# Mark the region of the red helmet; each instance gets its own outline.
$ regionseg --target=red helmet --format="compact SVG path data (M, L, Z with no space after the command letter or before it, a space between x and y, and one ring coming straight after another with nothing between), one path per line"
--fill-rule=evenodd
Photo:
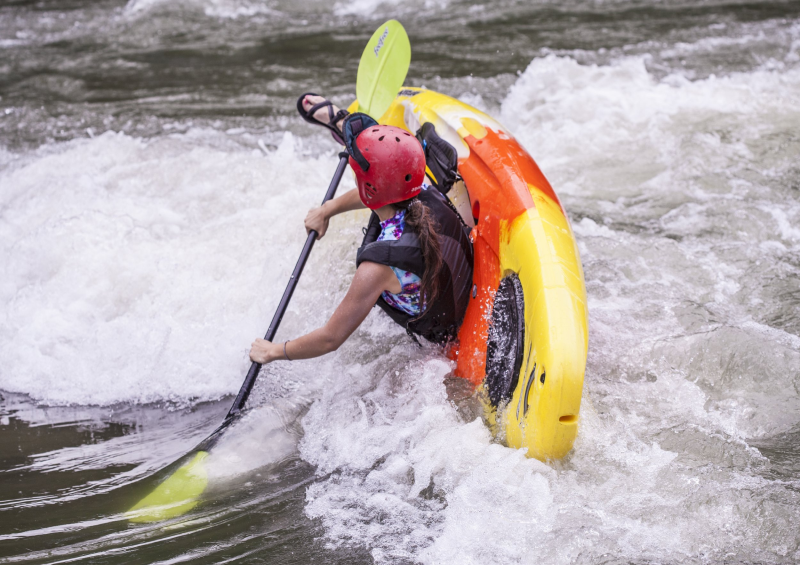
M360 198L365 205L372 210L417 196L421 191L421 186L424 180L426 165L424 151L418 140L408 132L398 127L378 125L367 128L358 134L354 144L358 150L357 160L351 155L349 162L355 173Z

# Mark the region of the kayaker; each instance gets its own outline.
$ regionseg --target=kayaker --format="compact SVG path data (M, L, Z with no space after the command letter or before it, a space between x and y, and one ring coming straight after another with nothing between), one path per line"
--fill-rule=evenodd
M298 110L307 121L328 127L338 142L345 145L350 156L349 160L356 177L357 187L309 212L305 220L306 231L317 230L319 239L325 235L331 216L366 207L373 211L357 256L357 269L346 295L325 326L300 337L280 343L258 339L251 345L250 359L262 364L277 360L293 360L317 357L336 350L357 328L376 304L413 337L419 335L434 343L445 344L454 338L463 319L472 286L472 249L467 230L440 192L425 183L425 155L421 144L414 136L401 128L379 125L369 115L358 113L350 115L323 98L313 94L305 94L298 101Z

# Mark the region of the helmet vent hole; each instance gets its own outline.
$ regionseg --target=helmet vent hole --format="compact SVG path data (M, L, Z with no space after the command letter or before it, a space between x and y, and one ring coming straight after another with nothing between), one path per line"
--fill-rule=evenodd
M385 136L382 136L377 140L382 141L383 141L383 140Z
M412 176L411 174L407 174L406 176L405 174L405 181L408 182L411 180Z
M396 139L396 143L397 141L399 144L400 140L397 136L395 139Z

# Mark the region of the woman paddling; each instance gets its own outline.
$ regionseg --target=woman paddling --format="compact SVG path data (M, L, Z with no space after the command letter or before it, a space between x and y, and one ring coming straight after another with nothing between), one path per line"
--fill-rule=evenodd
M419 335L435 343L444 344L455 337L466 310L472 285L472 249L466 230L439 190L425 186L425 154L417 138L400 128L379 125L367 115L358 113L349 115L318 95L306 94L298 99L298 109L305 120L328 127L337 141L346 145L358 187L308 213L305 223L307 231L316 230L321 238L326 233L329 219L337 214L366 207L373 211L357 256L357 269L347 293L327 323L320 328L300 337L279 344L256 338L250 352L251 360L262 364L281 359L292 360L317 357L336 350L364 320L372 307L377 304L412 336Z

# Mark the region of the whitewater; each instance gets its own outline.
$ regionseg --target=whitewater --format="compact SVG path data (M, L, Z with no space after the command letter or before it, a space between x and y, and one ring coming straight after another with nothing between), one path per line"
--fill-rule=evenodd
M77 2L73 12L24 4L1 7L0 116L0 432L3 436L0 563L100 562L567 563L795 563L800 561L800 28L800 12L793 4L570 2L559 6L510 2L324 3L187 2L177 5L137 0L125 4ZM537 161L569 213L585 270L590 322L589 355L576 445L564 461L537 462L493 438L471 389L452 375L453 364L434 347L419 348L377 308L338 352L315 360L267 365L248 404L253 410L226 435L209 457L211 489L197 511L167 528L127 525L122 502L131 486L188 451L220 422L249 367L249 344L264 333L304 241L303 217L320 202L337 163L337 145L294 115L294 98L307 90L329 91L340 105L352 101L358 53L372 29L392 16L408 28L414 55L408 83L453 95L499 118ZM348 289L366 212L335 217L326 236L317 243L277 336L281 341L323 325ZM353 59L321 75L334 57ZM472 46L467 29L486 41ZM354 186L348 171L339 190Z

